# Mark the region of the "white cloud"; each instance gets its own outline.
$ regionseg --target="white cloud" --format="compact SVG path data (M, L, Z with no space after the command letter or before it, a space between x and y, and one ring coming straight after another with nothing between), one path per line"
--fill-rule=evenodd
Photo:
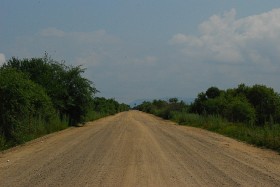
M40 31L40 36L47 37L54 37L54 38L58 37L62 37L66 39L75 41L81 43L115 43L120 41L120 39L114 36L109 34L104 30L99 30L92 32L68 32L51 27L50 28L46 28Z
M236 12L233 8L232 10L221 15L213 15L206 21L200 24L199 29L200 34L196 36L180 33L173 36L170 41L170 44L178 46L179 48L188 58L207 62L214 62L234 64L237 63L250 63L259 65L269 69L275 69L275 66L279 66L280 52L280 9L275 9L265 13L251 16L240 19L236 19Z
M3 65L6 61L5 55L2 53L0 53L0 65Z
M51 28L53 27L49 28L48 28L41 30L40 35L46 37L61 37L65 36L65 32L56 28Z
M79 65L85 66L88 67L96 66L100 65L100 64L102 60L102 56L101 55L96 53L97 52L92 51L92 52L81 57L77 57L77 59L75 61L76 64Z

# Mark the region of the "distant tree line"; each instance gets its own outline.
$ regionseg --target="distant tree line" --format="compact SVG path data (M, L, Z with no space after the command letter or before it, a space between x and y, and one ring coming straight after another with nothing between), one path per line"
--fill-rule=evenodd
M199 93L196 99L190 104L185 104L182 100L180 103L176 98L172 98L168 101L160 100L155 100L151 102L144 102L135 108L145 112L151 113L166 119L172 120L180 124L203 128L208 130L217 132L258 146L270 148L280 152L280 95L271 88L264 85L259 85L247 86L244 84L240 84L237 88L221 90L216 87L210 87L204 92Z
M152 102L146 101L145 101L141 104L135 107L135 109L145 112L150 113L156 115L165 119L171 119L174 112L188 112L189 110L189 105L188 105L183 101L178 102L178 99L176 98L171 98L168 100L153 100Z
M262 126L269 124L280 123L280 95L271 88L264 85L259 85L247 86L244 84L240 84L237 88L222 90L216 87L210 87L204 92L199 93L194 102L189 105L184 103L183 101L179 102L176 98L172 98L168 101L160 100L155 100L151 102L144 102L135 108L137 109L160 116L166 119L172 118L172 113L180 111L183 112L192 113L202 115L212 115L221 117L231 122L239 122L254 125Z
M120 112L125 111L129 109L129 106L125 104L122 103L122 104L119 103L113 99L107 99L103 97L97 97L93 99L93 111L99 112L99 113L108 115L107 114L111 115Z
M216 87L211 87L205 92L200 93L193 103L190 107L190 112L195 113L202 115L217 115L227 119L228 120L234 122L240 122L247 123L253 125L264 126L265 124L269 124L280 123L280 95L271 88L264 85L255 85L251 87L245 85L245 84L241 84L236 88L225 90L220 90Z
M0 148L24 142L44 134L52 132L90 120L100 117L117 113L129 109L129 106L119 103L112 99L96 98L94 96L98 91L92 82L82 76L85 70L80 66L68 66L63 62L58 62L52 59L47 54L42 58L20 59L13 57L0 67Z

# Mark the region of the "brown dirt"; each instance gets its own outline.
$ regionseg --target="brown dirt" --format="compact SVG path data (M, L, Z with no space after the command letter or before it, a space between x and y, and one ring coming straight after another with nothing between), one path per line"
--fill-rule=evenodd
M280 156L272 151L259 149L217 134L203 130L189 127L179 126L171 122L162 120L153 116L136 111L129 111L93 122L79 128L72 128L46 136L21 146L0 153L0 186L129 186L249 186L280 186Z

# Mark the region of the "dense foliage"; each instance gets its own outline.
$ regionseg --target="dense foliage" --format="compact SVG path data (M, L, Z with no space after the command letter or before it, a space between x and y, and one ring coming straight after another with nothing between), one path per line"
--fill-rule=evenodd
M86 121L90 121L95 120L101 118L105 116L112 115L121 112L126 111L130 109L129 105L123 104L123 103L121 104L116 101L113 99L107 99L103 97L95 97L93 100L91 109L88 113L86 117Z
M160 116L169 120L172 116L172 113L181 111L185 112L194 113L201 115L209 115L218 116L232 122L239 122L252 125L265 126L263 125L269 124L280 123L280 95L271 88L261 85L255 85L251 87L241 84L236 88L225 90L221 90L216 87L211 87L205 92L199 93L197 97L192 104L186 105L183 101L179 102L176 98L169 99L169 102L161 100L155 100L152 102L144 102L140 105L136 107L137 109Z
M172 120L180 124L188 125L205 128L206 129L224 134L259 146L263 146L280 151L280 95L271 88L264 85L255 85L250 87L242 84L236 88L225 90L221 90L216 87L211 87L204 92L198 94L197 98L189 105L182 102L178 103L178 100L174 99L170 99L169 102L161 100L155 100L152 102L144 102L135 109L154 114L163 118Z
M102 114L107 114L111 115L116 113L124 111L129 110L129 106L125 104L121 104L116 101L113 99L107 99L103 97L97 97L93 99L93 110Z
M214 87L209 88L205 93L201 92L190 107L190 112L195 113L209 115L216 115L225 118L230 121L235 122L239 122L248 123L254 125L264 126L266 124L271 123L280 123L280 95L271 88L269 88L263 85L255 85L251 87L241 84L237 88L225 90L219 90L218 88Z
M182 101L178 102L178 99L176 98L171 98L167 101L163 100L153 100L152 102L148 102L146 101L136 107L135 109L139 110L156 115L161 117L165 119L171 119L173 114L176 112L187 112L188 110L188 105L187 105Z
M69 121L71 125L81 122L84 118L90 106L92 99L93 95L97 92L96 88L92 84L92 82L82 77L81 74L85 71L79 66L74 67L68 66L67 67L64 63L60 63L53 60L46 55L44 58L40 58L24 59L22 60L15 58L10 59L5 65L4 63L3 69L8 68L13 68L24 73L28 76L30 80L42 86L45 90L47 94L51 99L54 106L59 113L61 117L65 116L69 117Z
M86 121L96 119L108 115L114 114L121 111L128 110L128 106L124 104L120 104L116 101L112 99L98 98L93 97L98 92L92 82L81 76L84 71L80 66L68 66L63 62L56 62L46 55L42 58L20 59L16 58L12 58L0 67L0 149L30 140L44 134L63 129L70 125L82 124Z
M46 122L50 122L54 116L55 110L51 101L50 97L46 94L44 90L41 86L36 84L30 80L28 78L25 74L14 69L6 68L4 69L0 69L0 129L3 135L8 139L12 139L17 142L21 142L21 136L26 133L33 131L32 124L35 120L37 123L40 119Z

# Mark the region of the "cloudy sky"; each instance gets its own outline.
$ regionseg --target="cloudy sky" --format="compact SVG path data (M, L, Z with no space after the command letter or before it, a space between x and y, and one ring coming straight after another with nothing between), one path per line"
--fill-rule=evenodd
M87 69L84 76L93 81L95 85L101 92L98 96L113 98L119 101L128 103L137 99L147 99L171 97L195 97L199 92L204 91L211 86L216 86L222 89L232 88L243 82L248 85L259 84L265 84L280 93L280 0L274 0L116 0L0 0L0 65L13 56L20 58L42 57L45 51L57 61L65 60L67 64L80 65Z

